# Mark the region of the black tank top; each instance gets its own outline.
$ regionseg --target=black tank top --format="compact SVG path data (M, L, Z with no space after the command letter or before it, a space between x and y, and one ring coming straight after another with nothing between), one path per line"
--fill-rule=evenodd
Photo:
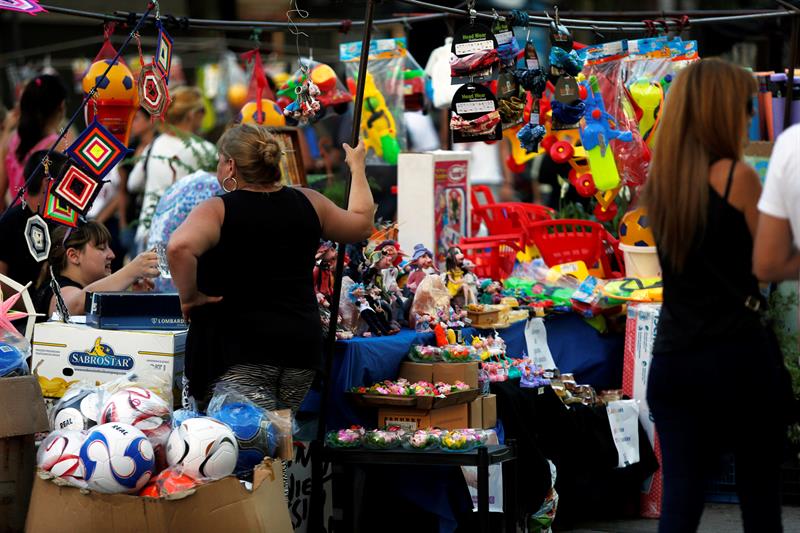
M322 336L318 307L313 285L313 269L321 235L321 224L313 205L301 191L288 186L271 193L237 191L222 195L225 212L218 245L197 259L197 289L210 296L223 296L222 302L193 309L186 349L186 371L192 395L199 399L205 397L211 384L231 366L242 363L255 363L293 368L320 369L322 358Z
M745 308L742 294L757 296L759 292L758 283L752 272L753 241L744 214L728 203L736 161L731 166L723 197L709 184L708 212L705 231L697 235L687 258L683 271L675 273L666 257L660 253L664 288L664 299L653 352L673 352L743 338L759 331L760 325L757 314Z

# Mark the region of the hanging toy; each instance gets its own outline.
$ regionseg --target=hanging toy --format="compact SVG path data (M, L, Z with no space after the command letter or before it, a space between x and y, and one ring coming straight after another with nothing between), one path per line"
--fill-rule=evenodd
M624 142L632 142L632 135L630 131L623 132L617 129L615 118L606 112L596 76L592 76L589 82L583 81L582 86L587 90L586 105L587 110L585 124L580 130L581 141L585 149L596 187L600 191L609 191L620 186L620 178L613 152L609 149L611 141L615 139Z
M549 58L551 69L555 68L572 76L577 76L583 68L584 62L574 50L566 51L557 47L551 48Z
M136 40L139 53L139 60L142 67L138 75L137 84L139 98L141 106L150 114L151 118L164 120L164 116L169 105L170 99L168 88L168 81L172 63L172 55L173 41L161 24L159 4L155 1L155 24L159 31L155 58L151 56L151 61L146 64L142 52L140 36L135 32L133 36Z
M115 63L110 58L93 63L86 73L82 81L84 95L93 94L94 105L86 105L85 110L85 119L87 124L91 124L95 120L112 133L122 144L127 145L129 139L132 122L139 104L139 99L136 89L133 75L128 67L118 59ZM105 76L102 75L110 67Z
M546 129L541 125L530 122L517 132L517 137L527 153L538 152L538 146L546 134Z
M660 122L664 98L664 90L660 83L656 81L651 81L646 78L638 78L629 88L629 92L632 98L642 113L639 122L639 130L648 147L652 148L654 143L656 129Z
M296 88L296 99L284 109L284 115L289 119L301 125L305 125L312 121L316 120L321 115L322 107L317 97L322 93L319 88L308 75L302 85Z

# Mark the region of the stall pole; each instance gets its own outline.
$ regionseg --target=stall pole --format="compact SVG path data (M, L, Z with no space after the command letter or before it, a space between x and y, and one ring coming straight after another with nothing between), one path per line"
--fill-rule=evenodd
M318 532L324 530L323 517L325 499L323 495L323 455L330 391L332 383L332 370L335 353L336 333L342 286L345 254L344 243L337 243L337 257L333 293L330 306L331 312L328 335L323 349L324 361L323 385L321 397L317 436L311 446L312 464L312 489L310 511L309 531ZM351 140L351 146L356 147L359 141L365 85L374 15L375 0L367 0L364 29L353 113L353 122ZM345 183L344 208L348 207L352 176L348 173Z

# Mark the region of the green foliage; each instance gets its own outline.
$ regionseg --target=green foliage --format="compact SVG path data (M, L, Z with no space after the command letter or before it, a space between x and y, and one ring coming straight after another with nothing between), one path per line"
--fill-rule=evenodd
M795 395L800 395L800 346L798 346L797 327L798 307L800 300L796 283L783 283L770 297L770 305L768 313L773 322L774 327L786 366L790 374ZM800 425L790 426L789 437L794 444L800 444Z
M344 207L345 193L345 181L341 179L337 178L326 185L321 192L325 196L340 207ZM381 188L374 179L368 177L368 182L373 193L380 192Z

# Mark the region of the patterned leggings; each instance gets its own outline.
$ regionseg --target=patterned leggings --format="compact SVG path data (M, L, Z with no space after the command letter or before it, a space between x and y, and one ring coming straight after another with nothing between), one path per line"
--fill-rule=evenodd
M224 383L253 402L260 407L270 411L288 408L295 414L311 386L315 375L315 370L289 368L257 364L239 364L231 367L218 379L216 383Z

